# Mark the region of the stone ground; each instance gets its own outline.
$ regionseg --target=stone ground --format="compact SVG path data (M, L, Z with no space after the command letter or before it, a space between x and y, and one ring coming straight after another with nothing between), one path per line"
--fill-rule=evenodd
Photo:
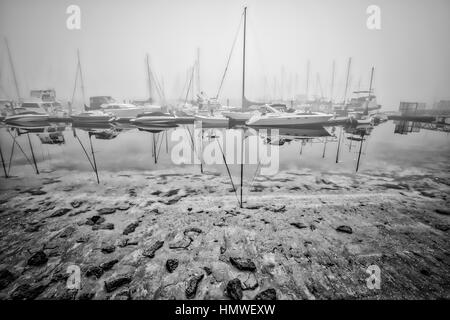
M366 299L450 299L449 254L450 209L449 205L450 175L445 173L437 177L424 173L367 172L363 174L297 172L282 172L275 177L257 177L252 186L246 186L244 209L239 207L226 175L179 172L125 172L117 173L101 172L101 185L96 185L91 173L54 172L25 179L19 178L2 179L0 185L0 299ZM381 289L369 289L366 283L367 267L377 265L381 271ZM67 289L67 281L73 266L79 266L81 273L80 289Z

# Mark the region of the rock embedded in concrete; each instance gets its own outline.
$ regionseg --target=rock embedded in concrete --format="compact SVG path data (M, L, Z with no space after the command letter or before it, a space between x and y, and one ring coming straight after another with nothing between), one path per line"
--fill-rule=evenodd
M163 246L164 242L165 241L156 241L155 243L143 250L142 255L150 258L154 258L155 254L155 252L161 248Z
M116 208L100 208L102 209L98 209L97 212L102 215L113 214L116 210Z
M289 223L293 226L299 229L303 229L308 227L303 223L299 222L292 222L294 223Z
M44 251L38 251L29 258L27 264L30 266L41 266L47 263L48 259L48 258Z
M29 189L24 192L26 192L32 195L45 195L47 192L44 191L39 188L37 189Z
M269 288L259 293L255 296L255 300L277 300L277 296L276 291L274 288Z
M166 268L169 273L171 273L178 267L179 263L180 262L176 259L168 259L166 262Z
M435 210L436 213L444 215L450 215L450 209L447 209L439 208Z
M200 274L202 275L196 275L192 277L188 280L188 283L185 291L185 295L187 299L192 299L195 297L197 290L198 286L203 278L204 276L204 274Z
M104 271L101 267L97 266L88 266L87 271L86 269L85 275L88 277L92 277L99 278L103 275Z
M83 203L83 201L79 200L75 200L70 203L73 208L79 208Z
M127 235L135 231L135 229L139 226L139 222L134 222L126 226L123 232L123 235Z
M4 289L5 288L16 279L16 276L8 270L6 269L1 269L0 272L0 290Z
M237 269L245 271L252 271L252 272L256 271L256 266L253 261L247 258L235 257L230 257L229 259L232 265L236 267Z
M352 234L353 232L352 228L348 226L344 225L343 225L336 227L336 230L343 233Z
M236 278L231 280L227 283L226 290L226 294L230 299L235 300L241 300L243 295L242 291L242 287L241 282L238 278Z
M59 237L62 238L66 238L71 236L76 230L76 228L72 226L68 226L70 227L65 228L62 233L61 233Z
M116 248L114 245L104 245L103 247L102 245L101 252L107 254L114 252Z
M120 287L124 285L129 284L132 280L132 276L129 274L121 274L123 275L118 275L113 277L109 279L104 282L105 291L109 293L114 291Z
M107 271L111 270L119 261L118 259L114 259L100 264L99 266L102 270L106 272Z
M60 209L59 209L53 212L49 217L53 218L55 217L59 217L64 215L70 211L72 210L69 208L62 208Z

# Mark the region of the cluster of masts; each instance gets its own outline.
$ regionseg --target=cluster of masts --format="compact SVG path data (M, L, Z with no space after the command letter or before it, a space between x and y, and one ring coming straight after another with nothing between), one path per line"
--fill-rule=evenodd
M333 62L330 93L330 99L325 101L319 73L316 78L316 91L320 90L320 96L312 99L310 95L310 62L307 63L306 88L306 94L287 101L283 101L276 103L264 101L258 102L251 101L246 98L246 28L247 8L244 8L241 23L243 20L242 82L241 104L237 107L230 107L228 99L226 105L219 103L219 98L234 47L234 41L220 85L216 95L210 98L201 90L200 75L200 53L197 49L197 56L193 65L189 70L179 105L169 105L165 95L163 81L157 77L150 67L148 53L146 57L146 66L149 98L145 100L137 100L121 103L108 96L98 96L90 97L87 105L84 82L79 51L77 51L77 64L74 88L72 96L66 108L56 100L56 93L52 90L36 90L30 94L42 101L22 101L8 44L5 39L17 94L19 104L11 102L3 109L5 120L11 122L26 122L41 121L48 117L69 116L71 120L81 122L127 121L148 124L158 124L172 122L174 117L182 117L189 116L208 124L224 123L228 121L239 121L249 125L271 125L275 126L292 125L307 125L324 123L331 119L335 121L343 121L351 118L357 121L370 121L369 112L380 109L372 89L374 68L372 68L370 86L368 91L357 91L364 95L347 101L351 60L349 57L346 79L344 98L343 102L339 104L333 104L333 96L335 77L335 62ZM83 112L74 112L75 96L79 86L81 90ZM154 90L158 94L161 105L154 104ZM282 82L284 82L284 72L282 72Z

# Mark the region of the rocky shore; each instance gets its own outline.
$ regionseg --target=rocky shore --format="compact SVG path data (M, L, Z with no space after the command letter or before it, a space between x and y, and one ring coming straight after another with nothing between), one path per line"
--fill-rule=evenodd
M240 208L226 175L181 171L125 172L101 172L101 184L97 184L90 173L57 171L25 178L0 179L0 299L392 299L450 299L450 278L448 273L450 261L449 231L450 227L450 174L444 172L437 177L425 172L367 172L357 175L334 172L318 173L304 170L280 173L274 177L257 177L252 185L244 188L245 208ZM367 267L377 265L382 273L380 290L367 287ZM73 268L80 270L80 288L74 288L66 285Z

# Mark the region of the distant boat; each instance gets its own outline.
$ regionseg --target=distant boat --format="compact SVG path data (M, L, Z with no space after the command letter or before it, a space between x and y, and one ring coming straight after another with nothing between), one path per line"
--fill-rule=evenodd
M138 117L134 119L131 119L130 122L137 126L144 125L150 126L157 125L162 125L175 124L176 122L176 117L173 115L168 113L158 112L148 112L150 113L145 113L138 115Z
M227 126L230 120L222 115L198 115L200 114L194 116L196 121L201 121L202 125L211 126L216 126L214 125L221 126Z
M121 103L109 103L101 105L101 110L105 112L109 113L119 118L131 118L136 117L140 114L147 112L151 112L158 111L162 108L158 107L146 106L139 106L131 104Z
M49 116L43 106L43 102L23 102L19 108L13 109L14 115L6 116L4 120L6 124L15 124L19 125L24 124L44 124L48 122Z
M106 113L102 111L94 110L95 111L90 111L79 113L81 114L72 115L71 118L72 119L74 123L87 124L94 123L92 124L105 123L109 123L111 119L115 118L112 114Z
M334 115L316 112L307 113L293 112L281 112L274 108L268 105L267 104L264 108L269 112L255 115L245 123L249 126L270 126L274 127L293 126L312 126L326 123Z

